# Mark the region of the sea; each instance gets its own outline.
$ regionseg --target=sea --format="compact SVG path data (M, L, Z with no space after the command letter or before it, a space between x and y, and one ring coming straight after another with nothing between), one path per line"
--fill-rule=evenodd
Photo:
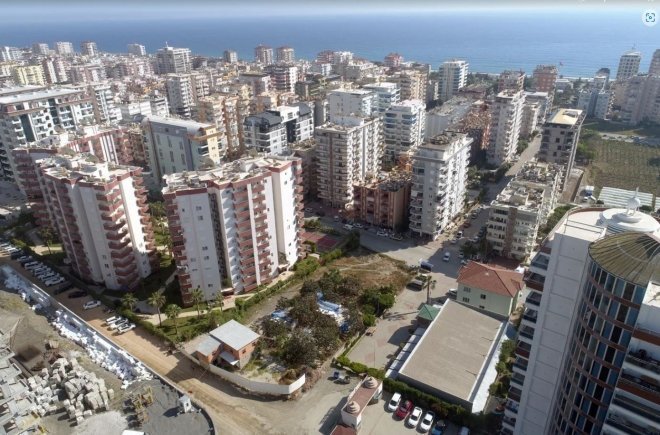
M34 42L72 41L76 47L82 40L94 40L103 52L125 52L127 43L143 43L151 53L163 46L188 47L197 55L220 56L225 49L237 50L240 59L253 59L254 47L261 43L272 46L288 45L294 48L297 58L314 59L318 52L327 49L353 51L357 57L380 61L390 52L398 52L406 60L428 63L434 68L451 57L468 60L470 72L498 73L505 69L523 70L529 75L537 64L557 64L563 77L591 77L600 67L609 67L615 75L619 58L623 52L634 48L643 54L641 70L646 70L654 50L660 47L660 26L648 27L642 23L640 8L612 11L549 10L497 11L470 10L418 13L329 14L321 15L180 18L138 19L133 18L100 20L83 17L58 18L52 22L11 20L0 25L0 45L27 46Z

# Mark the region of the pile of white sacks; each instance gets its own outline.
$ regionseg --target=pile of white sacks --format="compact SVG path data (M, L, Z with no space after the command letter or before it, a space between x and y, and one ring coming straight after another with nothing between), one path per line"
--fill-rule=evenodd
M27 379L30 400L37 405L35 410L41 417L64 410L69 418L79 424L94 413L109 410L111 401L114 399L115 393L113 389L107 389L104 380L99 378L94 374L81 368L76 358L59 358L51 366L50 372L46 367L38 374Z
M122 389L127 388L132 382L152 379L152 375L142 363L138 361L123 350L117 348L112 345L104 338L89 328L78 319L61 310L58 310L52 324L57 331L63 336L75 342L85 349L92 361L109 371L117 375L123 382Z

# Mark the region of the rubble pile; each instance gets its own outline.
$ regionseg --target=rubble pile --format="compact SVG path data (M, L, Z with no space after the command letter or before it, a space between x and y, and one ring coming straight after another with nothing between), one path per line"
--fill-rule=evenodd
M72 358L59 358L51 365L50 370L46 368L42 369L40 373L27 379L30 400L36 404L35 412L41 417L62 411L66 412L69 418L79 424L86 418L97 412L102 412L110 409L110 404L115 395L114 389L106 389L105 381L94 374L83 369L76 359Z

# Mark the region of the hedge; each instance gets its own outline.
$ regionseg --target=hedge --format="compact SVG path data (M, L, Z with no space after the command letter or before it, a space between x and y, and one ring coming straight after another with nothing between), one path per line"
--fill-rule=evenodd
M347 368L353 372L357 374L367 374L378 379L383 379L385 376L385 371L381 369L371 368L363 364L358 362L354 362L349 360L346 356L342 355L336 358L335 362L343 368Z

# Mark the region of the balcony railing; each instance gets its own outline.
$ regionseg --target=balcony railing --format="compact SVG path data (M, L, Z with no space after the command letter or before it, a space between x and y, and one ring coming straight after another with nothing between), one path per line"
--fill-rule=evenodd
M625 396L618 394L613 400L613 404L621 407L629 411L649 419L652 421L660 421L660 412L658 410L642 404Z
M614 414L609 416L605 423L626 433L632 435L656 435L660 433L652 427L648 426L642 426L634 423L620 416Z
M637 366L656 373L660 375L660 362L650 357L644 352L639 351L629 353L625 360L630 363Z

